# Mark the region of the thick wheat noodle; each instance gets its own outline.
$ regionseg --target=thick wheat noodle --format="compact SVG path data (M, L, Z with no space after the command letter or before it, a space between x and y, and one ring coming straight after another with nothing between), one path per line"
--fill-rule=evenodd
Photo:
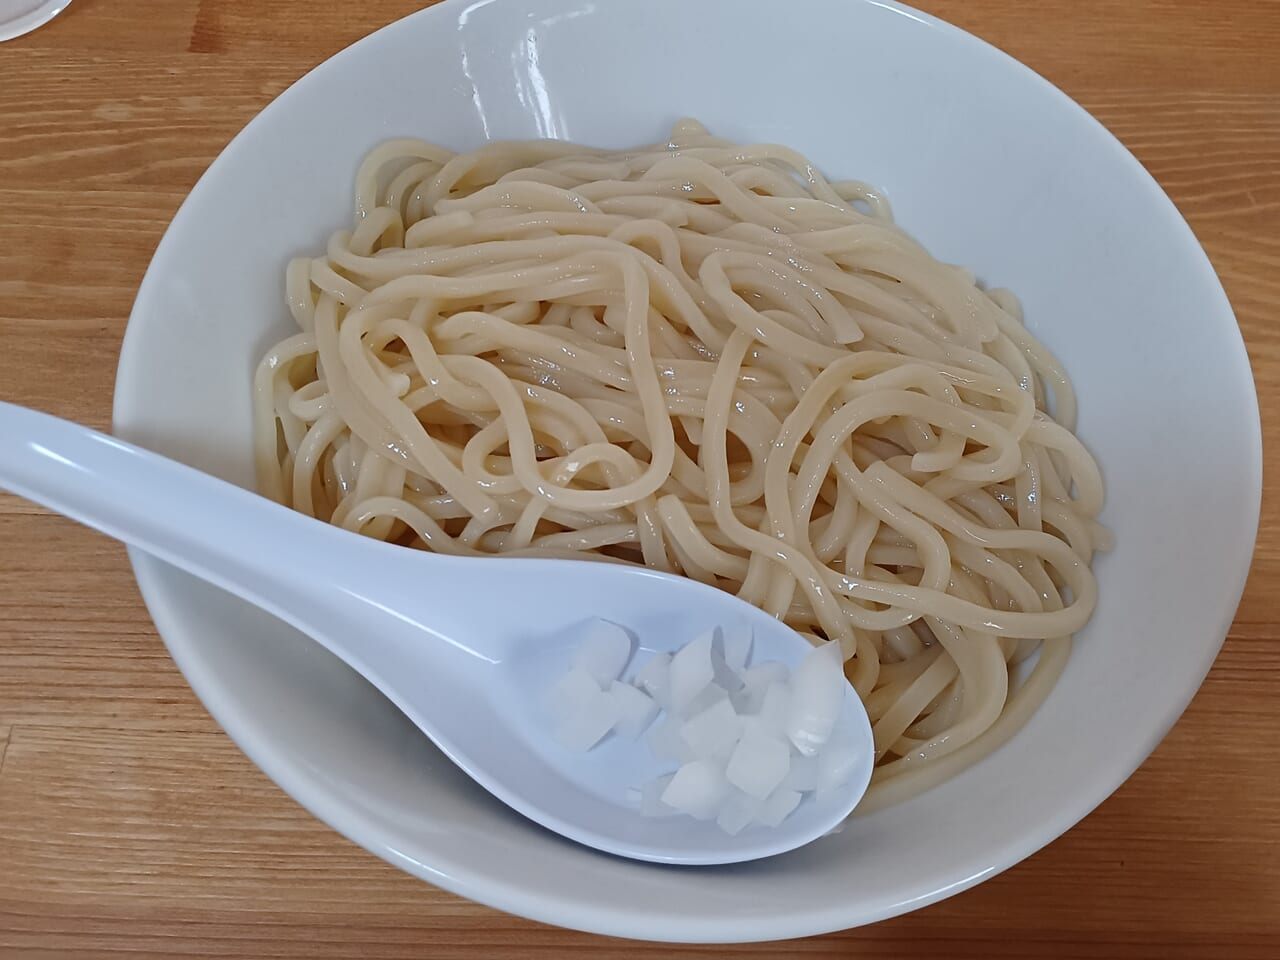
M462 155L416 140L393 140L370 153L357 174L354 228L333 234L322 257L296 259L286 271L286 300L299 329L268 351L255 377L255 451L263 491L296 509L369 536L455 555L509 554L649 564L733 591L810 636L841 641L848 675L872 716L878 766L862 811L909 797L980 758L1012 735L1049 693L1097 599L1091 558L1110 538L1097 520L1104 494L1098 467L1075 435L1076 399L1063 368L1023 325L1013 295L980 287L968 271L937 261L893 223L886 200L862 182L828 183L801 155L784 147L733 145L684 120L666 143L615 152L556 142L494 143Z

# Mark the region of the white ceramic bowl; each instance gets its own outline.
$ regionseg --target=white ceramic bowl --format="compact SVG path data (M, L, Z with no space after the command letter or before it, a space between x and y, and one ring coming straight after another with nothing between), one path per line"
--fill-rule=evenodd
M886 188L901 222L942 258L964 263L1023 297L1030 326L1057 351L1080 388L1080 431L1104 468L1118 549L1099 563L1101 603L1051 698L1009 745L930 793L855 821L841 834L774 860L725 869L664 868L598 855L533 826L470 784L370 687L316 645L269 618L140 554L133 558L139 584L161 634L198 695L245 752L298 801L352 840L425 880L486 904L547 922L621 936L697 941L785 938L844 928L902 913L963 890L1038 850L1092 810L1145 758L1184 709L1216 654L1241 593L1256 530L1260 492L1260 425L1247 358L1226 297L1192 234L1150 176L1097 122L1034 73L969 35L905 8L872 0L796 0L786 5L723 0L452 0L401 21L346 50L290 88L240 134L195 188L160 245L137 299L120 362L114 420L119 434L241 484L250 485L249 382L255 358L289 324L282 301L283 264L294 252L319 249L330 230L349 221L353 170L365 150L384 138L414 134L465 149L487 138L551 136L616 147L661 138L674 118L692 114L730 138L780 141L805 151L831 175L863 177Z

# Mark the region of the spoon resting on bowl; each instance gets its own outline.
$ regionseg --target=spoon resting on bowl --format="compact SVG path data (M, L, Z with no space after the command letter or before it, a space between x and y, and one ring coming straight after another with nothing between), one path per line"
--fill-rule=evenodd
M568 668L582 623L609 620L636 636L640 653L669 652L699 633L732 623L751 626L755 657L795 669L813 647L785 624L734 596L693 580L627 565L552 559L455 557L408 549L338 529L207 474L78 424L15 405L0 402L0 486L143 550L250 602L306 633L370 681L469 775L506 804L545 827L588 846L635 859L687 865L740 862L783 853L828 833L849 814L866 790L874 754L869 721L858 696L845 682L834 733L858 746L859 765L846 782L801 805L778 826L728 835L711 822L686 816L646 817L630 799L633 790L662 769L643 741L610 743L598 752L571 752L555 739L545 712L545 693Z

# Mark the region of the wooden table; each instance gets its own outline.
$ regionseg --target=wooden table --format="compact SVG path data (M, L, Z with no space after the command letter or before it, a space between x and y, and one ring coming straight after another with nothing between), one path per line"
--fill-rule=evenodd
M120 546L12 497L0 499L0 957L453 958L692 956L959 958L1280 958L1280 599L1280 507L1268 498L1252 579L1221 657L1185 717L1148 763L1091 817L1043 852L974 890L897 921L798 943L717 949L632 944L552 929L473 905L411 879L340 838L269 783L214 725L174 668L144 611ZM62 17L29 37L0 46L0 395L102 428L108 426L116 357L132 300L152 250L187 190L232 135L286 85L339 48L421 5L415 0L282 0L269 4L216 0L77 0ZM1251 350L1270 449L1280 440L1280 8L1276 0L1051 0L933 0L922 5L998 44L1061 86L1111 128L1155 175L1189 219L1225 282Z

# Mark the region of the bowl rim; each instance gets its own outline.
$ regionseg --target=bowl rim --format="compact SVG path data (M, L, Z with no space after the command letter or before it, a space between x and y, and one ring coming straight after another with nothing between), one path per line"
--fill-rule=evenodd
M1262 434L1256 387L1238 322L1232 347L1248 376L1251 421L1238 429L1248 436L1248 499L1236 507L1248 521L1249 547L1230 578L1229 604L1214 642L1206 643L1196 670L1188 673L1177 695L1162 702L1158 719L1151 718L1150 734L1107 768L1109 775L1097 777L1041 822L1038 830L1004 846L984 867L966 876L930 883L930 889L877 910L858 909L856 903L820 906L788 915L736 916L734 933L727 937L724 918L673 919L623 903L608 908L588 907L514 883L458 861L435 867L400 852L395 838L372 818L319 788L244 719L222 686L200 668L190 636L184 630L181 603L163 582L164 564L131 547L129 557L143 600L169 653L204 706L248 758L295 801L339 833L388 862L444 890L497 909L547 923L618 937L675 942L741 942L785 939L826 933L901 915L962 892L1028 858L1075 825L1122 785L1160 743L1195 696L1226 638L1244 590L1256 545L1262 493ZM423 31L456 18L457 11L474 5L474 0L446 0L399 19L359 39L308 71L263 108L220 152L192 188L167 227L138 290L121 347L115 386L113 425L117 431L130 425L128 384L138 361L140 330L158 280L152 267L191 218L191 200L219 170L248 132L267 124L307 86L317 71L341 62L385 33L405 29L410 22ZM1135 188L1150 192L1166 220L1164 228L1178 235L1199 275L1194 281L1219 302L1225 317L1235 318L1224 289L1198 239L1158 182L1107 128L1070 97L1031 68L986 41L932 15L892 0L857 0L912 19L1019 73L1025 82L1092 127L1100 145L1129 166Z

